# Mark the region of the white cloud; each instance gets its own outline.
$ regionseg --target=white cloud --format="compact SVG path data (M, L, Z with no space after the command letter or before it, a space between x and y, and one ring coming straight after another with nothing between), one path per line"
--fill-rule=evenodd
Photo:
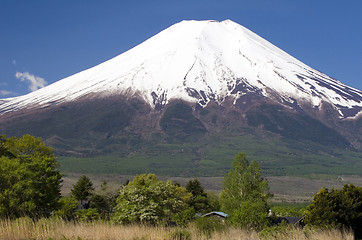
M16 63L17 63L15 59L12 61L13 66L14 65L16 65Z
M29 89L32 91L38 90L38 89L42 88L47 85L47 82L42 78L29 73L30 72L26 72L20 73L22 72L17 72L15 75L15 77L21 81L28 82L29 86Z
M12 95L16 95L16 93L11 91L4 90L0 90L0 95L3 96Z

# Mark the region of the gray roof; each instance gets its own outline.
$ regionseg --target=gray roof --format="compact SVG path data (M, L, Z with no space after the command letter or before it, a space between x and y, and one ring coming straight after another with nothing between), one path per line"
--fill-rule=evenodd
M228 217L228 214L227 214L223 212L216 211L212 211L212 212L204 214L204 215L201 216L204 217L212 215L217 215L224 218Z

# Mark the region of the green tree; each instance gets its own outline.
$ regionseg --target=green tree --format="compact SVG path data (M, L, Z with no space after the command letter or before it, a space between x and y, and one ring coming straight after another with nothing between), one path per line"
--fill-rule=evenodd
M90 204L89 207L97 210L100 215L100 218L104 219L108 219L112 210L110 203L107 200L105 196L97 194L94 194L90 200Z
M194 209L196 213L205 213L214 210L210 204L209 201L208 196L201 184L197 179L192 179L186 184L186 188L188 192L192 194L189 205Z
M82 204L83 204L88 201L92 197L94 189L92 181L86 176L84 175L80 177L80 178L71 190L71 196L72 196Z
M58 209L54 211L54 215L66 220L71 221L69 220L74 220L75 216L75 212L78 206L78 201L72 197L64 197L59 200L59 207Z
M57 168L58 164L51 148L46 146L41 139L29 135L25 135L20 138L14 137L6 139L1 136L0 145L0 217L17 217L25 215L35 217L47 216L57 207L60 194L61 174Z
M213 192L208 192L207 194L208 202L212 211L219 211L221 207L220 204L219 199L219 195Z
M307 207L305 221L308 224L320 227L334 227L342 229L343 228L352 228L354 231L357 238L362 238L362 187L355 186L351 184L349 185L346 184L342 189L338 190L333 188L330 192L327 188L322 188L314 197L312 204Z
M250 164L245 155L246 154L240 153L235 156L233 163L233 168L224 176L223 189L220 195L221 210L222 210L229 214L229 219L233 224L242 226L243 227L258 229L264 226L268 221L267 217L269 208L268 201L269 196L266 192L268 189L268 182L261 177L261 172L259 164L253 160Z
M0 156L4 156L6 157L13 158L15 157L10 151L6 145L6 136L4 135L0 135Z
M90 222L96 220L98 220L100 217L98 210L94 208L89 208L87 209L80 209L75 212L76 217L79 222Z
M40 155L46 157L50 157L55 158L53 153L53 149L52 148L45 145L41 138L37 138L28 134L27 134L20 138L14 137L6 139L5 144L5 145L10 152L15 156L19 157L20 156L36 156Z
M118 191L111 190L106 182L103 182L100 187L92 197L90 200L90 208L93 208L98 210L100 219L104 219L109 220L110 217L113 209L115 206L116 199L118 195Z
M187 202L191 197L185 188L174 185L170 180L165 182L158 180L154 174L143 174L135 177L134 179L121 189L120 194L116 200L117 204L114 210L113 219L114 222L123 223L130 223L135 222L155 224L160 223L165 223L176 220L178 214L188 208Z

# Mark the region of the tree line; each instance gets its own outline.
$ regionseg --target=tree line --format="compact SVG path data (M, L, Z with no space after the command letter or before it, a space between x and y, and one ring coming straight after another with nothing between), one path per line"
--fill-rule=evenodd
M145 174L137 175L134 179L123 184L118 191L111 191L105 181L97 191L88 177L82 176L71 190L70 196L61 197L61 181L62 175L59 170L59 166L51 148L45 145L41 139L28 135L19 138L0 136L0 218L16 218L24 216L29 216L35 219L43 217L59 217L66 220L86 221L103 220L121 224L137 223L157 225L163 225L174 224L184 226L193 221L197 221L198 216L213 211L222 211L228 214L226 222L232 225L259 231L271 225L273 219L269 216L270 205L267 180L262 178L259 164L254 161L249 162L243 153L237 154L229 171L224 177L223 188L219 196L205 191L197 179L190 180L184 187L177 183L159 180L154 174ZM307 208L305 212L305 222L310 225L325 228L333 227L340 229L348 228L353 229L357 237L361 237L362 209L362 187L352 185L346 185L341 189L322 189L315 196L312 203Z

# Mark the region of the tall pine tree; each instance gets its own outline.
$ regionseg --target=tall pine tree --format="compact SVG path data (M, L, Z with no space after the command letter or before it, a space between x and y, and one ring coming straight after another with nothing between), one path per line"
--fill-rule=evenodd
M86 206L91 197L92 197L94 189L92 181L86 176L84 175L80 177L80 178L74 186L73 184L73 189L71 189L71 194L75 199L79 201L84 208L88 208L88 206Z

